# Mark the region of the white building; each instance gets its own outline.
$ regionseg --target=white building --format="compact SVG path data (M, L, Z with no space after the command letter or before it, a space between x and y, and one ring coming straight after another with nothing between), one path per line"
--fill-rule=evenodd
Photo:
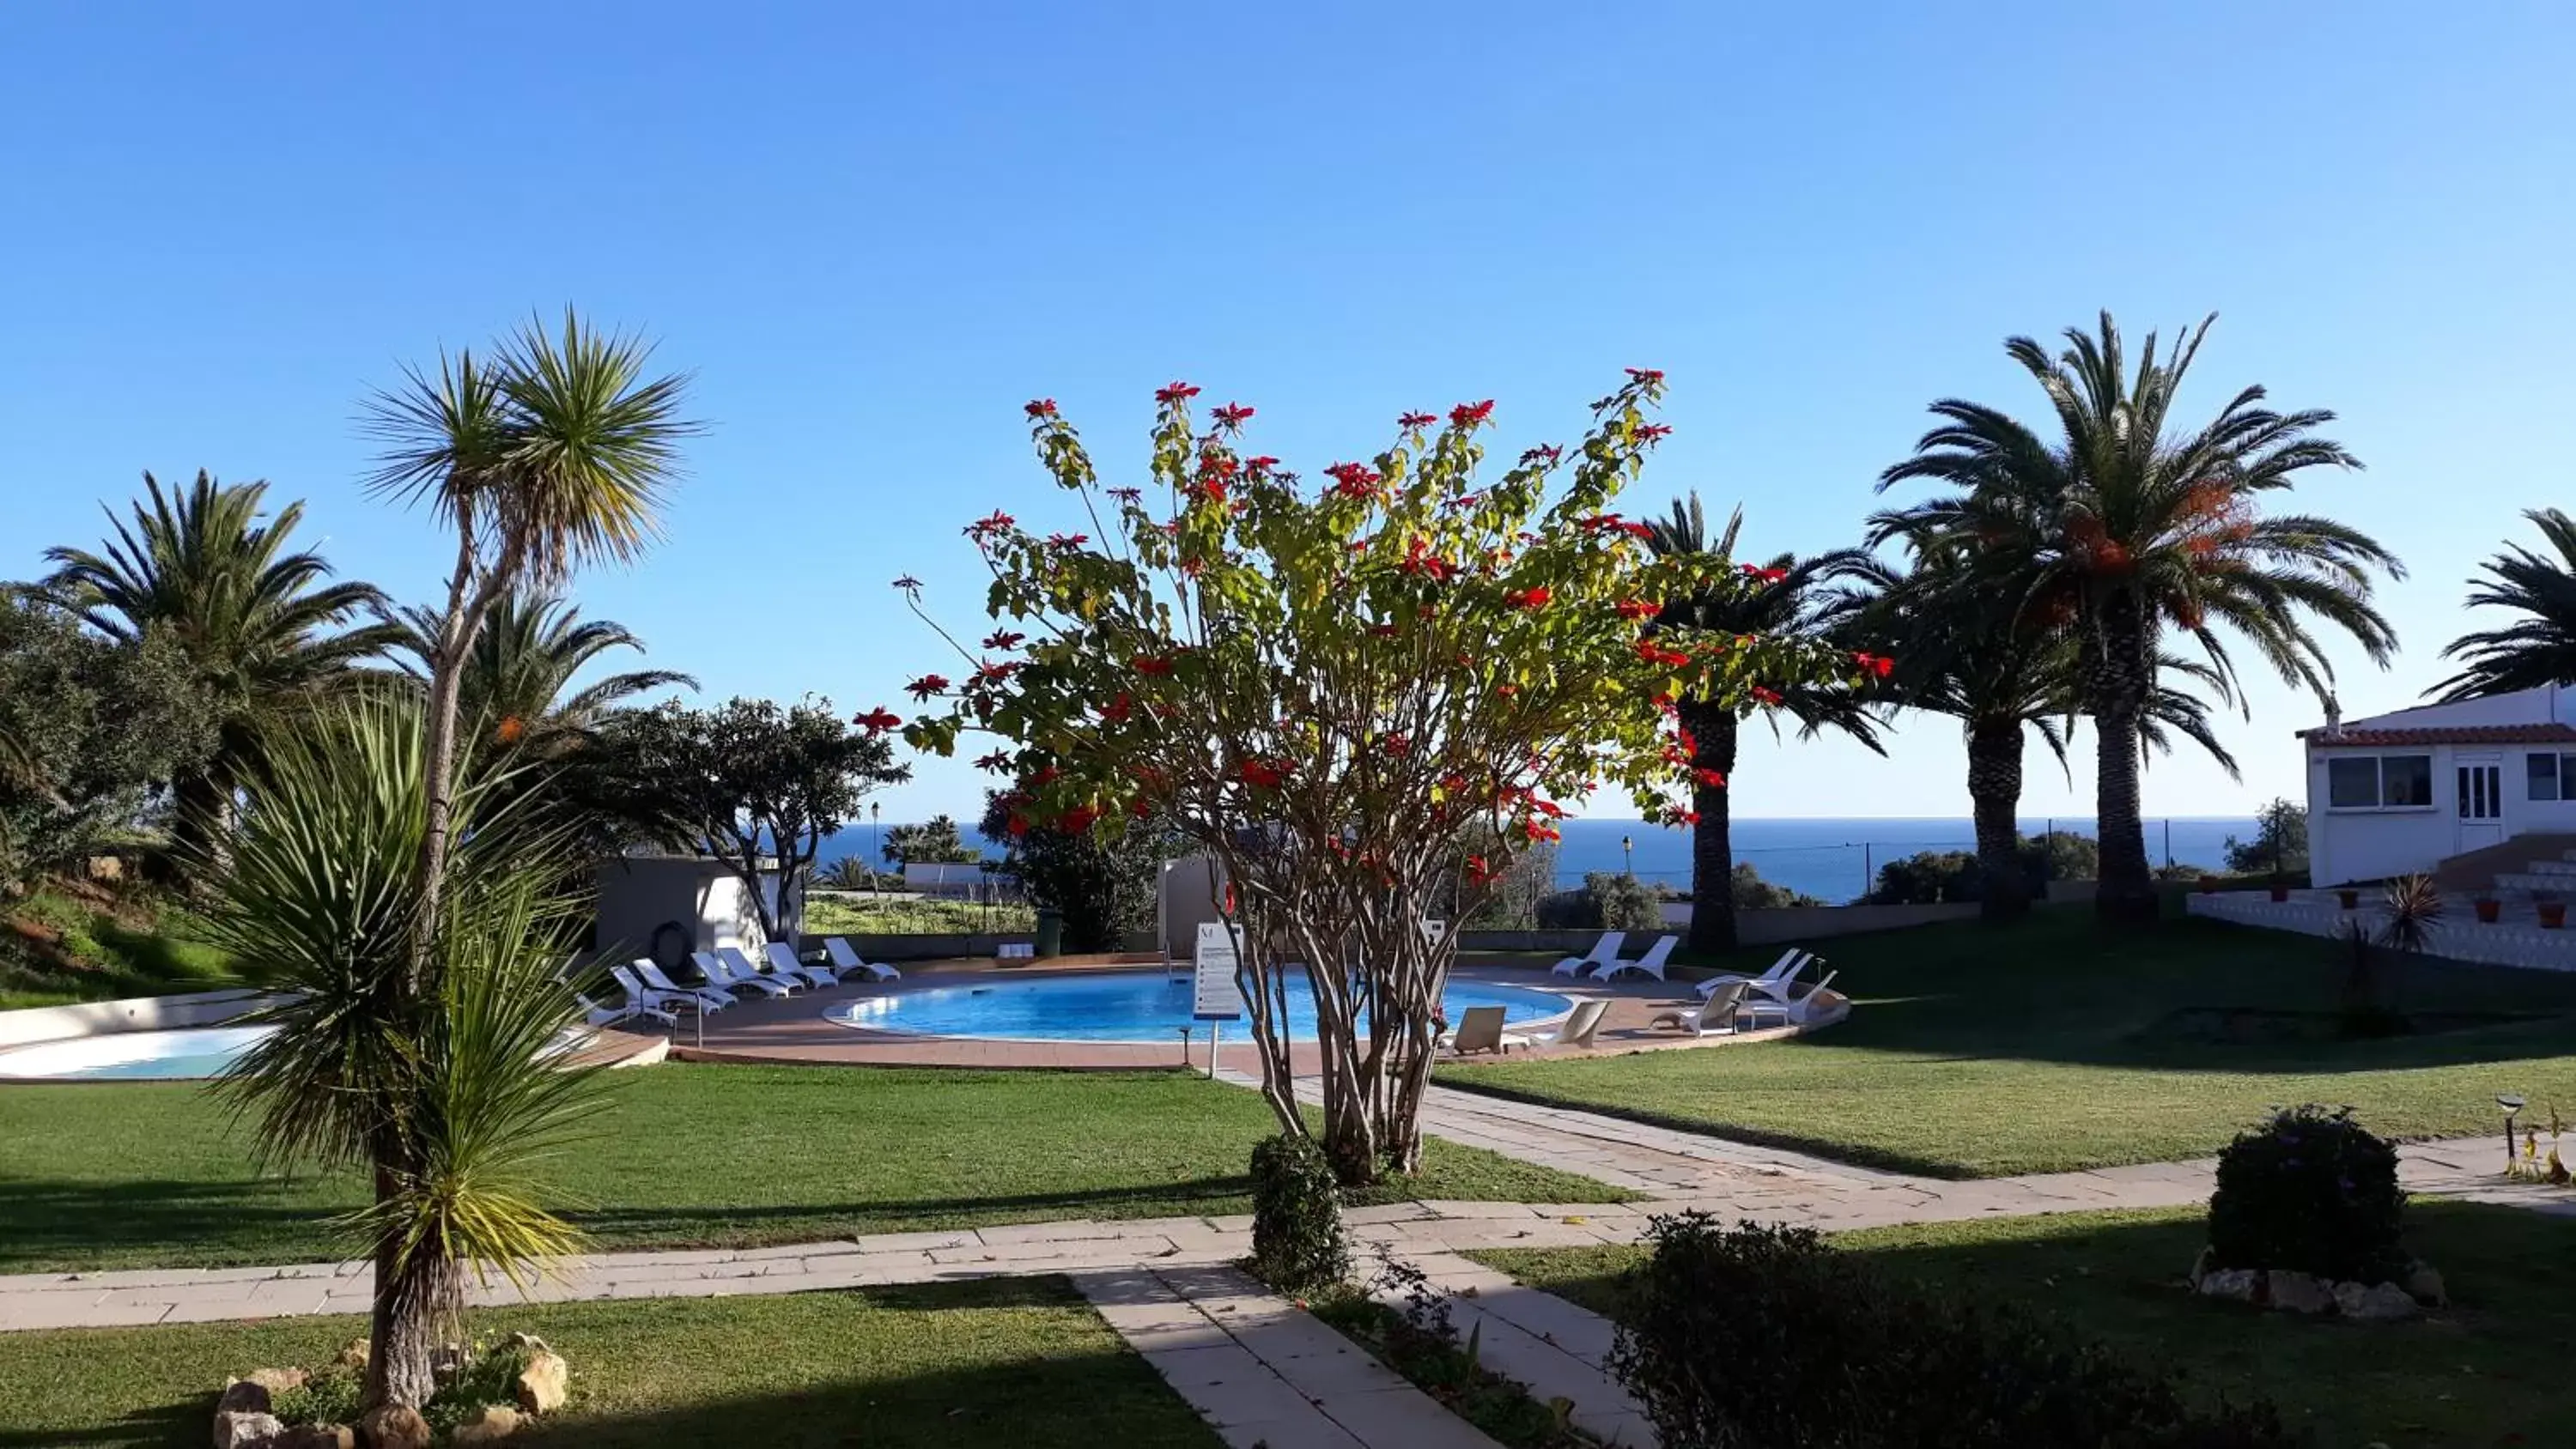
M2314 885L2323 886L2429 871L2447 858L2536 832L2576 833L2576 690L2550 687L2451 704L2430 705L2300 732L2306 747L2310 861Z

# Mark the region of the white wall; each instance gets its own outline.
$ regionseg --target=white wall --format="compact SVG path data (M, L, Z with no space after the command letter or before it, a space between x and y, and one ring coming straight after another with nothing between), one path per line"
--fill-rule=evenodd
M676 922L687 941L686 950L711 950L734 945L756 952L765 944L757 912L741 881L720 862L700 857L611 858L602 862L598 871L599 907L598 950L614 959L631 958L649 951L657 927Z
M2568 719L2560 710L2576 709L2576 692L2545 690L2524 691L2452 703L2430 704L2343 722L2346 729L2415 728L2538 723Z

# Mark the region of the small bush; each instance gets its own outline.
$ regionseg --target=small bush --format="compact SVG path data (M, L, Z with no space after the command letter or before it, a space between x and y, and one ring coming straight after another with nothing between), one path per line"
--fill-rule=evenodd
M1351 1259L1340 1213L1338 1183L1325 1153L1311 1138L1278 1134L1255 1145L1251 1161L1254 1203L1252 1272L1273 1287L1292 1296L1306 1296L1346 1282L1351 1270Z
M2379 1282L2402 1278L2409 1261L2401 1243L2404 1194L2398 1185L2396 1150L2354 1121L2349 1109L2308 1105L2278 1113L2262 1127L2239 1135L2220 1157L2209 1217L2210 1244L2217 1267L2292 1270L2340 1281Z
M273 1396L271 1412L287 1425L324 1424L354 1424L362 1406L363 1384L356 1369L335 1365L313 1371L304 1385L281 1390Z
M1649 888L1632 876L1616 873L1589 872L1581 889L1552 893L1539 898L1533 910L1540 929L1610 929L1628 931L1652 931L1662 927L1661 903Z
M1727 1231L1702 1214L1659 1219L1649 1235L1655 1249L1623 1305L1610 1367L1645 1406L1666 1449L1766 1449L1787 1444L1882 1449L1976 1445L2084 1445L2091 1449L2220 1449L2301 1443L2265 1404L2194 1413L2167 1379L2131 1367L2101 1347L2072 1340L2060 1325L2024 1313L1943 1297L1825 1247L1813 1230L1749 1224Z

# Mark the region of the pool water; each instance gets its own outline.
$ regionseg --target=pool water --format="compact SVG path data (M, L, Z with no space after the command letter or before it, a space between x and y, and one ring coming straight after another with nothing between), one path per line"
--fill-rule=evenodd
M50 1080L187 1079L219 1076L245 1051L275 1028L271 1027L214 1027L201 1029L119 1032L0 1050L0 1079L32 1078Z
M1181 1027L1192 1026L1192 983L1188 976L1124 972L957 985L886 993L832 1006L824 1016L842 1025L927 1035L1015 1039L1117 1042L1175 1042ZM1447 1019L1454 1024L1468 1007L1503 1006L1508 1025L1521 1025L1564 1014L1573 1003L1566 997L1538 989L1452 980L1442 998ZM1290 1035L1298 1041L1316 1037L1314 1003L1302 971L1287 976ZM1248 1031L1249 1016L1225 1025Z

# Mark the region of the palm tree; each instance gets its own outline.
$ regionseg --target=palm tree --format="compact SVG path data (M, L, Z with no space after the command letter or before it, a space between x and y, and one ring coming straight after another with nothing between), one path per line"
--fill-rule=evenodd
M585 563L631 561L657 536L660 501L677 475L679 442L699 429L680 415L686 378L645 376L651 348L638 337L597 331L567 308L559 335L532 322L511 335L488 362L465 351L369 400L369 427L387 448L372 482L379 491L427 503L458 541L445 604L420 640L427 677L422 829L417 842L419 895L406 969L389 987L416 1011L442 998L439 941L452 840L460 701L478 636L495 608L517 590L551 590ZM417 1250L400 1234L379 1233L367 1395L369 1403L417 1407L434 1389L431 1368L437 1342L429 1308L460 1291L460 1265L447 1253ZM387 1130L371 1148L379 1212L425 1170L417 1142Z
M463 1277L405 1271L413 1261L485 1263L523 1284L528 1261L577 1248L572 1229L537 1203L535 1175L596 1105L590 1069L566 1060L553 1044L577 1005L557 971L578 936L578 916L554 889L563 862L508 814L505 772L475 769L452 803L460 840L437 921L440 990L426 997L407 991L415 912L426 908L418 844L427 827L426 736L418 697L372 692L320 711L278 739L251 784L243 827L212 923L218 939L278 992L254 1020L278 1027L243 1056L220 1084L252 1125L259 1155L270 1164L380 1165L395 1143L404 1169L379 1191L359 1227L376 1245L396 1244L388 1300L440 1341L457 1341Z
M616 673L571 691L573 679L596 660L615 649L645 650L641 639L613 620L582 620L578 608L556 597L513 592L496 602L467 656L458 694L460 719L471 724L471 733L518 747L525 756L554 759L587 737L607 710L637 695L677 685L697 688L695 677L676 671L649 669ZM405 649L426 662L441 621L426 609L405 610Z
M2350 636L2384 668L2396 645L2393 631L2371 602L2374 571L2404 576L2394 555L2363 533L2327 517L2262 514L2261 494L2290 488L2308 469L2360 466L2343 447L2313 434L2334 415L2320 410L2281 413L2261 406L2264 388L2246 387L2199 429L2177 432L2172 404L2214 316L2160 354L2153 334L2132 373L2115 322L2104 312L2097 335L2069 328L2067 349L2053 359L2031 338L2010 338L2005 349L2037 382L2055 410L2053 439L1988 406L1951 398L1931 406L1942 422L1919 441L1914 455L1884 471L1880 488L1917 477L1951 485L1953 493L1878 520L1878 530L1938 539L1937 548L1963 556L2023 616L2075 628L2084 707L2098 729L2097 812L2102 862L2096 907L2111 919L2151 919L2157 910L2140 813L2141 732L2168 633L2188 634L2211 669L2233 689L2235 670L2218 627L2230 627L2284 677L2325 696L2333 670L2312 624L2320 621Z
M332 571L318 551L288 548L304 507L295 501L263 520L264 482L224 486L202 470L185 494L168 494L149 472L144 475L148 499L133 505L131 524L110 514L115 533L102 554L65 546L46 551L55 571L40 587L118 643L137 648L149 630L178 641L220 713L217 750L205 765L174 781L177 855L194 866L220 861L240 783L280 720L351 677L351 665L386 649L399 634L384 622L345 627L364 614L381 613L385 598L375 586L357 582L329 583Z
M1729 790L1736 763L1740 719L1736 711L1701 696L1677 701L1681 724L1696 740L1695 762L1702 773L1694 787L1693 904L1688 943L1696 951L1724 951L1735 946L1734 867L1729 830ZM1787 636L1822 632L1827 602L1816 586L1864 570L1872 562L1862 550L1841 550L1804 559L1783 553L1758 568L1750 581L1666 602L1656 622L1665 627L1685 626L1718 633ZM1798 722L1801 738L1838 730L1883 754L1865 698L1847 689L1827 685L1788 688L1778 706ZM1649 547L1658 555L1712 555L1722 560L1734 558L1741 526L1741 509L1732 513L1721 535L1710 537L1700 498L1694 493L1686 500L1674 500L1670 517L1649 521Z
M2504 627L2465 634L2444 649L2444 656L2463 660L2462 672L2436 686L2444 703L2576 681L2576 521L2556 508L2528 510L2523 515L2539 528L2557 557L2548 558L2515 544L2482 565L2486 580L2473 580L2468 606L2504 608L2526 616Z
M2082 708L2080 650L2070 631L2042 629L2018 614L2014 602L1980 588L1975 573L1957 565L1923 564L1904 576L1879 568L1868 577L1875 591L1851 595L1845 630L1854 643L1893 654L1896 664L1887 688L1894 706L1950 716L1962 726L1981 880L1981 916L1991 922L2018 917L2030 903L2018 824L2026 730L2034 730L2064 769L2072 717ZM2228 698L2225 677L2196 661L2166 656L2140 724L2141 747L2167 753L2175 735L2197 742L2236 779L2237 764L2213 733L2206 703L2172 682L2187 677Z

